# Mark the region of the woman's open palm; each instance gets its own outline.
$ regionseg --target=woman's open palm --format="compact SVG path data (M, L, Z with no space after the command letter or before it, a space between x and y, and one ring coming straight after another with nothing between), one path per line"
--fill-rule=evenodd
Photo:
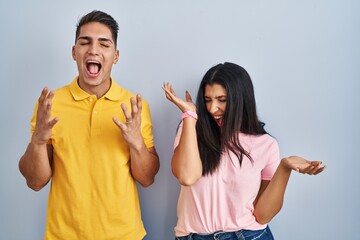
M174 103L182 112L189 111L197 112L196 111L196 107L192 100L190 93L187 90L185 93L185 97L186 101L176 96L175 92L171 85L167 82L166 84L165 82L162 88L165 92L166 98L170 101Z

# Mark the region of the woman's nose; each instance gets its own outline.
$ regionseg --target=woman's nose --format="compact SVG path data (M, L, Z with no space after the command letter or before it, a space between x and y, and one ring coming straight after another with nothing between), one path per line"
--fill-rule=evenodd
M218 106L215 101L213 101L210 106L210 111L211 113L215 113L218 109Z

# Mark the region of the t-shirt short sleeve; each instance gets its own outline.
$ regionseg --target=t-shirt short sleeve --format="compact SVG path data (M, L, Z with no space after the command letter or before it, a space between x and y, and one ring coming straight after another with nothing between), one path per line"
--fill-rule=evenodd
M181 134L182 132L183 122L181 121L179 125L176 133L176 137L175 137L173 149L175 150L175 149L178 145L180 141Z
M273 140L271 144L269 145L268 156L268 160L266 165L262 171L261 174L261 179L264 180L271 180L280 162L280 153L278 144L276 140L275 139L271 139Z
M146 101L143 101L142 112L141 116L142 120L142 127L141 132L144 139L145 144L147 148L154 147L154 139L152 129L152 123L149 105Z

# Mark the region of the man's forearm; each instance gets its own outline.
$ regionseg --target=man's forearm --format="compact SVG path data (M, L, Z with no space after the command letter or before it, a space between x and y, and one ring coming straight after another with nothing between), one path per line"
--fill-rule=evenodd
M51 179L52 173L51 165L49 160L48 149L50 147L45 144L38 144L30 142L24 154L21 158L19 162L19 167L20 171L25 178L29 187L33 190L38 191L44 187L48 182Z
M159 169L159 159L155 149L155 147L150 148L146 148L144 142L140 147L136 148L130 148L130 162L131 172L134 179L140 183L144 187L151 185L154 181L155 176Z

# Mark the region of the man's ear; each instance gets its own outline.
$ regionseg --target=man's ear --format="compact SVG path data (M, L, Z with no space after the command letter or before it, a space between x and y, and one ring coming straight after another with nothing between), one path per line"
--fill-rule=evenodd
M113 64L114 63L115 65L118 61L120 56L119 50L117 49L115 55Z
M76 60L75 55L75 46L73 46L72 49L72 56L73 60Z

